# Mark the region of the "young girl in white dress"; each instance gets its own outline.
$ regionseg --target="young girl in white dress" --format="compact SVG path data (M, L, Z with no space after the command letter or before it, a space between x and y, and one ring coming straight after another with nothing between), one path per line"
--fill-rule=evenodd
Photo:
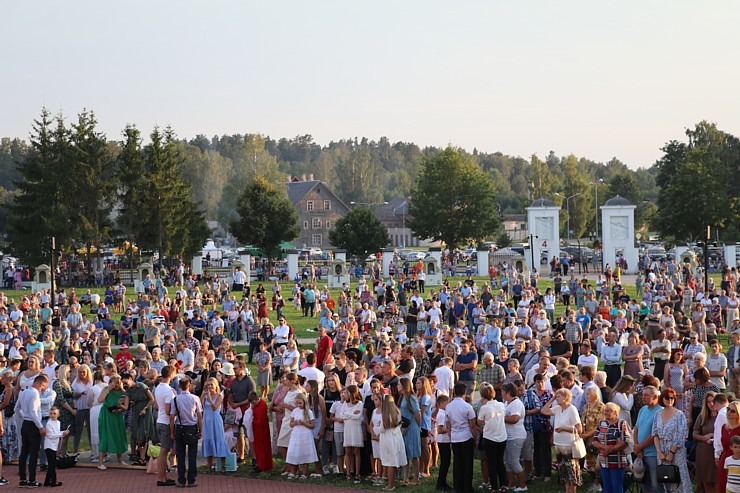
M305 480L308 478L308 470L309 464L315 463L318 459L316 449L313 438L312 430L314 426L314 416L312 412L309 408L307 398L305 394L299 394L295 400L296 406L291 413L290 425L292 429L286 457L289 472L287 479L295 479L298 472L298 466L303 465L303 471L298 479Z
M380 434L382 430L382 397L378 394L374 394L372 398L375 408L371 416L371 425L370 430L371 434L372 454L372 466L373 474L372 478L375 485L381 485L385 484L383 477L382 467L380 463L381 454L380 439Z
M346 389L348 400L341 408L339 419L344 423L344 440L345 456L347 471L347 479L353 479L354 483L358 485L361 481L360 474L361 449L364 445L364 440L362 428L363 405L357 385L349 385Z
M403 437L400 427L401 423L401 418L400 411L394 401L392 396L388 394L383 396L382 407L382 424L380 436L381 460L388 482L383 491L393 491L396 472L396 468L408 465Z

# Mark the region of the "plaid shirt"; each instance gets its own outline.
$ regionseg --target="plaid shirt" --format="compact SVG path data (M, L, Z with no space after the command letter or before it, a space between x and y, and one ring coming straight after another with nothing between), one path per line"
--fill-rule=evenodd
M485 382L489 383L495 387L499 385L503 384L506 377L503 367L495 363L490 367L484 366L479 370L478 375L478 383L481 384Z
M620 419L617 423L611 424L606 420L602 420L597 427L594 440L606 445L611 446L617 445L621 441L627 441L631 436L630 430L625 421ZM605 468L623 468L629 466L629 459L623 448L622 450L612 453L607 456L598 455L600 467Z
M522 398L522 402L524 403L526 411L537 409L541 409L552 397L552 393L546 390L540 398L533 389L527 390ZM525 428L528 433L533 431L534 420L540 415L525 415ZM545 420L549 422L549 417Z

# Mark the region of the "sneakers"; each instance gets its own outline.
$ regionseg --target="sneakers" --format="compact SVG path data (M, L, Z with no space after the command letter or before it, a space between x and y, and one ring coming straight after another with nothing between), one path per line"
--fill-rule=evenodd
M24 479L19 481L19 487L23 488L27 486L28 485L28 481Z
M339 466L335 464L335 465L332 466L332 470L333 474L337 475L340 474Z
M0 477L0 486L3 486L9 484L9 482L6 478L2 477Z
M520 492L524 492L528 491L528 489L525 485L525 487L516 487L512 489L511 490L511 491Z
M27 488L37 488L42 486L42 484L40 482L36 481L28 481L25 486Z
M324 465L323 468L323 474L325 475L329 474L329 467L328 465Z

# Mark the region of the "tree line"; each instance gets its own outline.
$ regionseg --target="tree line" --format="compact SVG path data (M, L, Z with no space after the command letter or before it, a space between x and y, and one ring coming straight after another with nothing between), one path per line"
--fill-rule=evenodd
M53 118L45 109L34 123L28 142L17 138L0 138L0 231L6 232L19 254L30 259L42 258L46 243L38 239L54 236L68 248L91 248L118 236L132 239L145 250L163 250L166 255L187 255L199 249L208 232L205 219L218 221L226 228L240 223L239 200L256 176L283 192L288 177L309 175L328 184L344 202L373 203L411 198L413 220L408 224L420 234L434 233L424 221L442 216L424 213L435 202L438 210L459 208L467 212L447 225L460 231L446 235L448 241L460 242L468 229L470 239L480 239L481 231L498 225L503 214L520 213L536 198L548 197L560 205L563 237L570 212L571 237L588 237L595 229L596 207L618 194L637 204L637 224L670 240L683 241L699 237L709 224L726 240L740 240L736 218L738 214L738 139L705 121L686 131L687 140L666 142L661 159L649 168L632 169L616 158L604 163L573 155L559 156L554 152L528 158L454 148L421 147L407 142L392 143L388 139L348 138L320 145L309 135L276 139L255 133L179 139L171 128L153 130L145 143L136 126L127 126L117 141L99 133L93 112L84 111L68 126L62 114ZM468 186L462 176L472 176L487 183L484 191ZM490 198L475 211L466 208L476 194ZM495 215L499 221L465 223L476 214ZM448 175L451 158L461 176ZM428 235L445 241L442 233ZM565 199L572 196L567 209Z

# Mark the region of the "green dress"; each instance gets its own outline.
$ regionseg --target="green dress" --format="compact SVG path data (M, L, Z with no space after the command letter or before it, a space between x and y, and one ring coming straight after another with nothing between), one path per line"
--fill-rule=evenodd
M99 451L111 453L118 455L127 451L128 447L124 417L123 413L112 413L108 408L117 406L123 394L121 390L113 391L108 393L103 403L99 418Z

